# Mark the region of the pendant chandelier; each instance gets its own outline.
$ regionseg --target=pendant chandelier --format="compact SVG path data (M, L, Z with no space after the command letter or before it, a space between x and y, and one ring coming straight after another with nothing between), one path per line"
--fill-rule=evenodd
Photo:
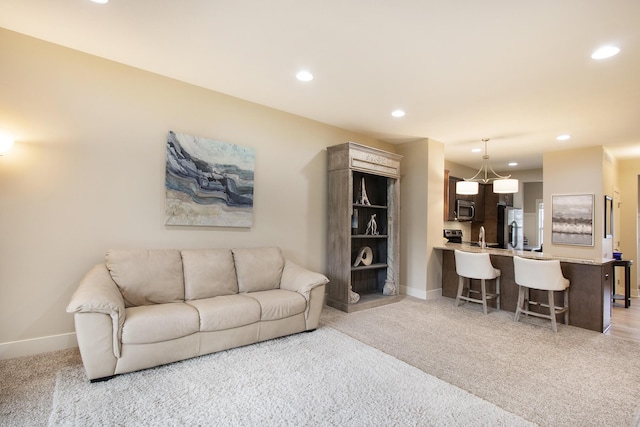
M473 177L465 179L456 183L456 193L463 195L473 195L478 194L479 182L486 184L493 180L493 193L514 193L518 192L519 183L517 179L510 179L511 175L503 176L496 173L489 163L489 156L487 153L487 143L490 139L483 139L485 152L482 158L483 159L481 167ZM489 176L490 171L494 176ZM478 177L483 174L484 178Z

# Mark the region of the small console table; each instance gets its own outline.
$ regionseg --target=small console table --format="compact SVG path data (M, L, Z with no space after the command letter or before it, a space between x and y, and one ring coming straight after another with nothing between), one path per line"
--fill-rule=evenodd
M627 309L630 305L630 279L632 260L616 260L612 262L613 268L612 279L613 277L612 294L612 301L614 302L617 300L624 300L624 305ZM623 267L625 270L624 296L615 294L616 274L616 267Z

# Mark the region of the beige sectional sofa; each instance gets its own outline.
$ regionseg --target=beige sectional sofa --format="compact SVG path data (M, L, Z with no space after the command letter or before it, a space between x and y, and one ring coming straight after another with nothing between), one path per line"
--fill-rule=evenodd
M106 262L93 267L82 280L66 310L74 316L78 344L88 378L93 381L109 378L115 375L152 367L193 357L317 328L323 304L327 279L324 275L309 271L283 258L279 248L265 248L169 250L112 250L107 253Z

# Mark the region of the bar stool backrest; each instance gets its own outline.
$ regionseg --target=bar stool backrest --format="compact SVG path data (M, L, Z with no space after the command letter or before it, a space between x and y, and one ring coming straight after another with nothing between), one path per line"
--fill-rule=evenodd
M563 276L559 260L537 260L524 258L517 256L513 256L515 283L532 289L562 291L569 287L570 281Z
M455 261L457 274L462 277L477 279L494 279L500 275L500 272L493 267L488 253L472 253L455 250Z

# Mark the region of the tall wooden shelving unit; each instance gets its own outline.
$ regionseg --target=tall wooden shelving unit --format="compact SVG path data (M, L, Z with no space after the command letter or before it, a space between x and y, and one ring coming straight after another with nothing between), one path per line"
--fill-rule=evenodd
M330 281L327 304L346 312L351 312L394 302L399 299L399 185L401 156L355 143L348 143L328 147L328 173L329 177L327 268ZM370 265L353 266L361 250L366 247L370 248L373 255ZM367 234L367 224L375 213L378 234ZM361 196L363 178L369 204L362 203ZM357 224L353 224L354 215L357 215Z

